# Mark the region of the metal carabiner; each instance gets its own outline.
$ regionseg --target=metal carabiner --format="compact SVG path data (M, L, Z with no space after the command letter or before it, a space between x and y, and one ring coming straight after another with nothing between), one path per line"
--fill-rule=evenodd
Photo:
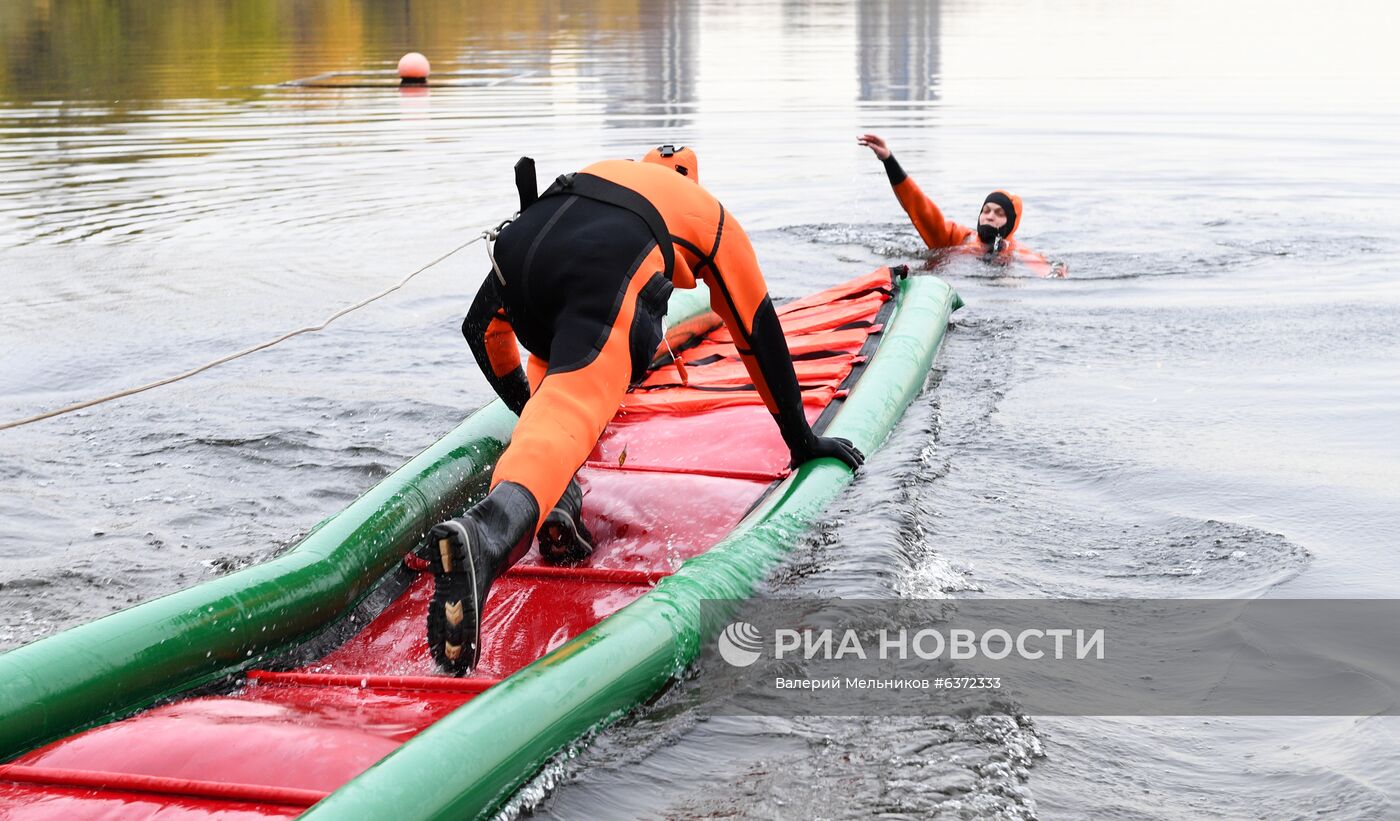
M664 316L661 321L663 333L662 336L662 342L669 355L681 381L682 387L688 387L688 372L678 355L674 352L669 341L669 331Z
M494 243L503 229L521 215L518 210L512 216L505 219L492 228L484 230L481 235L485 242L486 251L494 272L500 285L505 287L506 281L494 255Z

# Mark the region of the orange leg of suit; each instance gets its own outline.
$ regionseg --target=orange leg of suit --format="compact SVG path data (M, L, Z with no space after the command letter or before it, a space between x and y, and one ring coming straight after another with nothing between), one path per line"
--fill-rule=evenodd
M538 528L595 446L604 429L615 414L629 386L632 370L630 335L639 292L662 263L660 254L653 249L652 254L633 272L609 334L597 356L585 366L564 372L544 373L547 363L532 355L529 362L529 379L534 390L520 417L510 443L497 464L492 479L492 487L506 480L526 487L540 504Z
M527 377L532 395L537 391L548 369L548 362L540 357L530 354L527 362L526 369Z

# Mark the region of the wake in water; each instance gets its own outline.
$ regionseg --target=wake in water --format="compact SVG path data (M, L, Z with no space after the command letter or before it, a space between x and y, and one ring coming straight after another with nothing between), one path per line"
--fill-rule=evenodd
M600 735L594 743L536 781L540 817L567 818L599 810L616 817L755 817L866 818L875 815L918 818L1035 818L1034 802L1026 786L1033 765L1045 753L1033 722L1026 717L743 717L706 715L703 663L652 705ZM914 403L884 446L870 457L853 486L798 545L760 594L771 598L844 597L877 598L904 595L907 579L938 562L928 525L941 514L941 502L928 491L939 469L940 390L931 390ZM947 589L968 589L968 582L948 569ZM935 387L942 378L941 369L929 377Z
M1259 226L1215 219L1200 226L1203 235L1183 244L1178 235L1159 234L1136 227L1130 249L1115 248L1113 243L1095 243L1068 231L1053 231L1037 237L1036 244L1052 249L1064 246L1068 250L1054 257L1068 262L1070 278L1077 280L1128 280L1153 277L1188 277L1245 270L1285 258L1320 263L1396 251L1396 238L1357 231L1355 225L1344 231L1313 235L1302 233L1282 238L1275 234L1259 235ZM819 223L790 226L777 230L782 236L821 248L826 255L838 259L878 259L894 263L923 260L925 271L957 281L972 281L1041 279L1033 273L1014 266L998 266L964 255L931 252L907 223L886 222L882 223Z
M1245 273L1279 248L1219 246L1211 255L1090 253L1072 258L1074 278L1067 282L1023 282L1013 291L972 260L952 260L939 271L957 286L970 305L956 316L926 392L847 492L762 591L766 597L1039 597L1248 598L1267 595L1306 571L1314 551L1279 531L1230 514L1192 515L1181 497L1205 486L1246 487L1208 462L1181 459L1193 438L1247 436L1234 396L1196 402L1196 382L1156 371L1153 362L1184 368L1263 345L1228 319L1235 308L1194 299L1181 274ZM1308 733L1309 719L1263 728L1258 720L1194 720L1202 730L1187 732L1174 719L1063 719L705 718L691 686L682 681L656 705L611 730L567 763L539 812L561 819L586 806L642 816L861 817L877 810L917 817L1058 817L1060 808L1094 808L1101 817L1138 818L1143 794L1172 816L1223 815L1252 806L1285 807L1250 769L1246 755L1222 756L1223 770L1194 757L1180 739L1227 749L1231 732L1255 733L1261 757L1270 740ZM814 225L782 230L801 241L792 258L826 256L877 264L919 252L918 239L901 226ZM1375 774L1336 755L1344 745L1307 764L1314 776L1297 780L1298 797L1327 783L1349 784L1347 802L1304 801L1361 819L1377 800L1352 773ZM1093 281L1118 279L1163 283L1160 299ZM1327 257L1338 249L1328 242L1296 245L1298 255ZM1356 333L1381 321L1358 317Z

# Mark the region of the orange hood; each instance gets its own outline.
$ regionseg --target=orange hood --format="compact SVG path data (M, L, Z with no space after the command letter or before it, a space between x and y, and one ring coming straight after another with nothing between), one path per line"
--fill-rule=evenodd
M665 166L698 183L698 159L693 149L682 146L663 145L649 151L642 160Z
M998 230L999 235L1009 240L1020 226L1022 214L1022 201L1020 197L1002 189L997 189L989 194L984 201L984 205L989 202L1000 205L1006 213L1008 218L1006 224Z

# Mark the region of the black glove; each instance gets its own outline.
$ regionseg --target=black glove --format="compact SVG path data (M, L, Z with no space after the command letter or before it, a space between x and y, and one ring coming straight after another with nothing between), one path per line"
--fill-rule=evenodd
M531 396L531 390L529 382L523 368L517 368L511 373L503 377L495 377L488 367L485 373L489 382L507 407L518 416L522 413L525 406Z
M821 437L811 434L801 446L790 451L792 456L792 466L796 467L812 459L827 457L835 458L846 464L852 471L856 471L864 463L864 455L850 440L837 437Z

